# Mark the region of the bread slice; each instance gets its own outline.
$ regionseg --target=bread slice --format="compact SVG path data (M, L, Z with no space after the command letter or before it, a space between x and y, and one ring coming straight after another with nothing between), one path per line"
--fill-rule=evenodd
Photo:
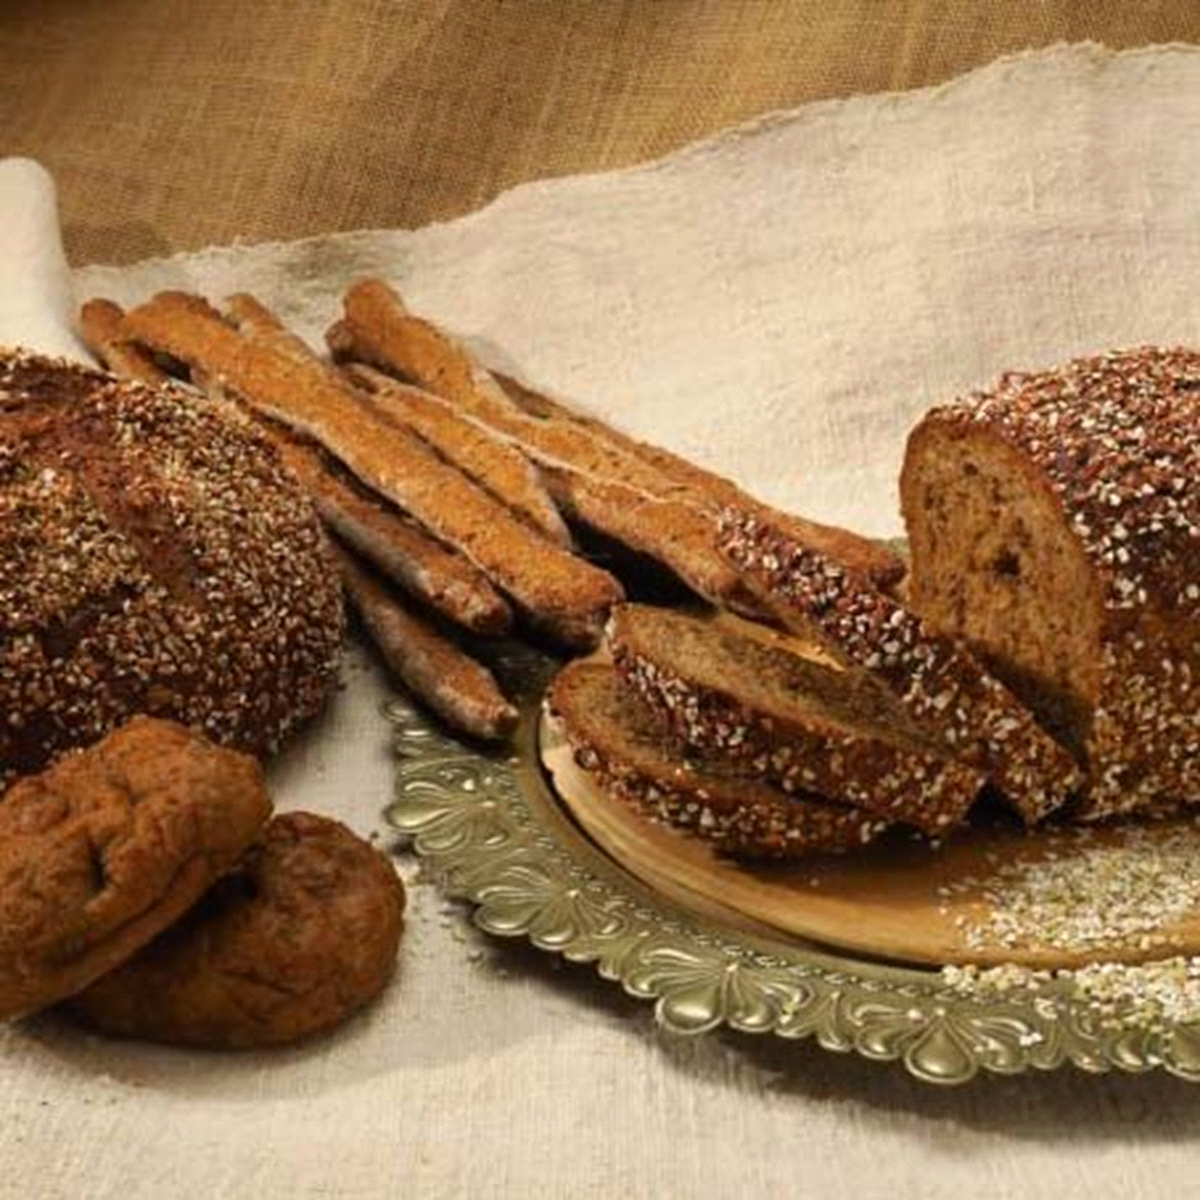
M725 513L719 545L785 627L803 637L814 638L845 665L862 670L888 690L921 733L963 763L984 773L1027 822L1036 822L1063 806L1082 785L1083 775L1074 757L1039 725L1029 710L973 657L962 643L933 629L900 602L872 587L864 578L788 536L751 513L730 509Z
M963 640L1086 762L1089 782L1075 816L1094 818L1200 802L1200 423L1200 353L1145 348L1078 360L1052 372L1007 375L990 391L932 411L910 433L901 482L901 498L913 554L912 601L933 628Z
M985 781L980 771L959 762L922 733L895 700L865 672L844 670L803 651L803 642L769 644L729 618L712 620L639 604L625 604L614 610L606 634L618 673L629 689L656 713L665 728L692 750L717 756L789 792L806 791L858 807L890 822L903 822L937 835L963 822Z
M714 762L688 758L669 747L652 712L630 696L609 664L578 660L565 667L551 684L546 701L549 712L559 720L577 762L604 791L630 804L648 818L696 835L733 856L791 858L818 850L847 850L870 841L889 824L853 807L826 803L808 796L788 794L759 780L747 779Z

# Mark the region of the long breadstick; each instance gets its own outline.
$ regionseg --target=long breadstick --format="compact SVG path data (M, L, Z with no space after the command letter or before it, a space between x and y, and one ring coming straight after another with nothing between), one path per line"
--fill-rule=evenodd
M495 740L507 737L517 725L518 712L502 693L489 671L406 607L368 569L343 548L336 549L347 594L362 623L387 666L415 696L455 728L482 739Z
M461 344L428 321L409 313L394 290L378 279L365 279L348 288L344 298L345 319L333 328L327 338L335 355L359 357L448 398L484 422L511 435L522 444L586 472L636 488L650 496L692 503L713 511L732 506L757 513L799 541L865 575L878 586L891 587L905 574L903 560L890 548L851 531L776 510L751 497L731 481L660 448L642 442L507 379L507 388Z
M636 551L659 560L702 597L752 615L763 611L742 585L739 572L713 548L718 528L715 516L688 503L658 497L577 469L531 446L525 451L537 464L553 502L575 522L601 532ZM437 396L398 383L371 367L353 363L346 368L353 379L370 388L388 412L410 420L414 429L441 449L449 442L461 443L464 456L472 430L516 453L518 442L505 440L509 435L496 432Z
M566 547L573 545L563 518L528 457L485 425L471 419L435 394L400 383L368 366L355 365L347 369L351 382L369 392L371 402L383 415L404 424L471 479L524 518L553 542Z
M170 291L131 311L126 318L131 337L188 363L261 412L318 441L366 484L399 505L439 538L459 549L520 606L533 624L569 646L590 647L597 644L608 609L623 596L620 586L612 576L542 538L403 428L373 412L329 374L259 340L245 338L200 298Z
M510 608L483 575L462 556L442 546L409 519L367 491L322 457L321 451L293 436L274 429L271 434L284 460L311 497L324 521L339 538L406 592L452 622L479 634L498 635L508 632L512 623Z

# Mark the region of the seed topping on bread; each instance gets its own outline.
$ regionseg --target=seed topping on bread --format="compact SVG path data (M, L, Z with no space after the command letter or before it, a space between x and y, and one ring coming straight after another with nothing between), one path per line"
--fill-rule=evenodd
M316 711L333 685L344 623L337 575L315 512L265 441L233 410L173 387L151 387L23 352L0 358L0 708L0 785L13 773L35 771L62 749L94 741L134 711L146 711L200 728L219 741L262 752L274 747L291 725Z
M899 488L911 546L910 596L915 607L942 633L963 639L1077 755L1087 772L1086 788L1071 815L1093 820L1132 811L1165 813L1200 799L1200 580L1196 574L1200 557L1200 353L1145 347L1082 358L1050 372L1007 374L993 389L930 411L910 434Z
M726 852L740 856L790 858L813 852L850 849L870 842L887 829L891 822L849 805L829 803L813 795L783 792L759 778L745 776L721 756L701 756L672 744L649 708L626 689L610 665L578 660L566 666L552 682L545 707L560 723L578 765L606 790L655 821L695 834Z

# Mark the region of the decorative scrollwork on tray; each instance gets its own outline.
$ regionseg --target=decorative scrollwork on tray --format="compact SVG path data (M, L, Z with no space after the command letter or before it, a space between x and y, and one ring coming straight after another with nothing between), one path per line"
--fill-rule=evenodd
M541 949L587 964L634 996L653 1002L656 1019L669 1030L695 1035L721 1027L794 1039L813 1037L823 1047L883 1061L900 1060L915 1077L934 1083L963 1083L982 1071L1004 1075L1071 1064L1090 1072L1166 1070L1185 1079L1200 1080L1200 1025L1140 1018L1136 1006L1095 1005L1051 977L1002 987L983 997L956 989L941 972L847 958L821 947L745 934L659 899L597 850L561 811L541 773L534 730L544 668L536 670L514 754L500 755L464 745L441 731L402 700L385 710L395 732L397 790L386 816L450 895L471 903L475 924L497 937L524 937Z

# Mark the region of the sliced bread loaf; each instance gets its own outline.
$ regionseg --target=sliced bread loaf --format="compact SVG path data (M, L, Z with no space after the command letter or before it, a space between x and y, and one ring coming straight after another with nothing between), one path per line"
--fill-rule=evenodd
M721 756L743 771L768 780L789 792L803 790L864 809L892 823L903 822L935 835L963 822L985 781L980 772L959 762L921 732L899 704L865 672L843 670L804 650L801 642L771 644L727 618L716 620L638 604L623 604L614 611L606 635L618 673L628 688L650 707L670 733L694 751Z
M900 494L912 548L911 600L931 627L965 641L1087 764L1088 786L1075 815L1093 818L1200 802L1200 403L1200 353L1146 348L1078 360L1057 371L1006 375L993 390L930 412L909 435Z
M818 850L841 850L863 845L885 829L888 823L854 807L827 803L805 796L788 794L759 780L746 779L715 763L688 758L670 749L653 714L628 693L610 665L578 660L561 670L546 696L548 709L559 721L578 764L606 792L630 804L647 817L699 836L730 855L789 859Z

